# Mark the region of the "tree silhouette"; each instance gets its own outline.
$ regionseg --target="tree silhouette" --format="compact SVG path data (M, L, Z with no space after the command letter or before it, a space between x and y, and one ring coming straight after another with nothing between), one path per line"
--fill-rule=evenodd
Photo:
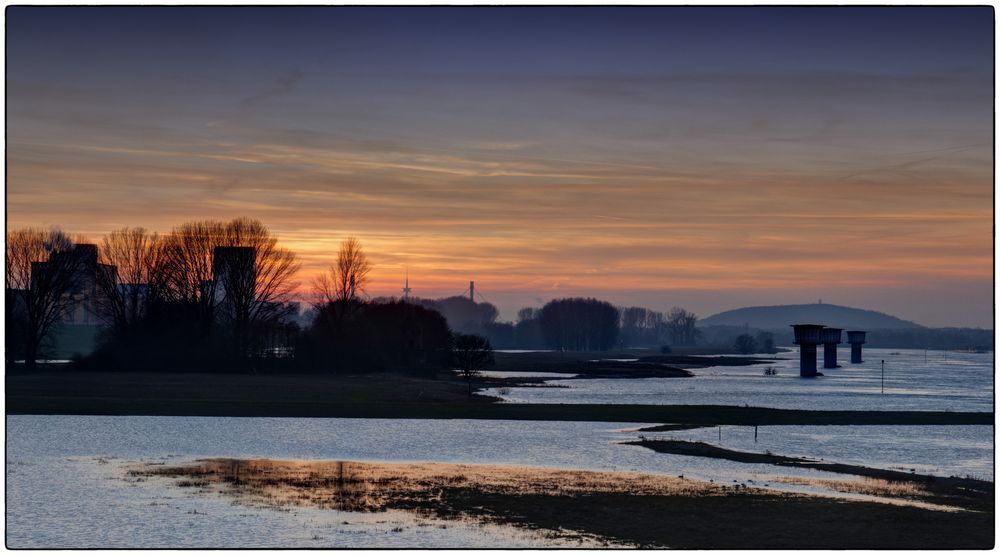
M759 352L771 354L777 352L775 346L774 334L766 331L761 331L756 334L755 340Z
M334 372L403 371L409 373L431 373L448 366L451 350L451 336L446 322L441 314L416 304L395 300L383 302L369 302L351 301L327 303L315 309L315 317L303 336L296 351L302 367L322 372ZM354 307L348 312L342 311L342 305L350 303Z
M753 336L746 334L741 334L736 339L734 343L734 348L738 353L745 354L751 354L756 353L758 349L758 345Z
M201 221L187 222L174 229L164 238L163 249L164 262L161 269L169 300L183 302L193 308L197 316L202 334L208 336L214 319L217 300L215 291L216 283L213 277L213 264L214 248L219 245L225 225L217 221L207 220Z
M667 315L667 328L671 336L671 343L675 345L693 345L696 341L699 333L696 327L697 317L694 313L690 312L678 307L673 307Z
M77 252L73 241L64 233L56 229L45 231L35 228L26 228L7 232L6 263L6 277L7 325L19 330L19 336L23 341L23 354L25 358L25 368L33 370L44 341L49 338L54 326L67 315L74 303L73 292L81 284L81 271L84 266L83 252Z
M663 335L666 329L663 313L640 307L621 308L621 341L624 346L643 346L658 345L663 342Z
M293 279L299 267L294 253L279 246L277 238L258 220L238 218L228 222L208 220L183 223L161 238L142 229L123 229L109 234L101 244L101 260L122 269L117 276L107 276L100 288L104 293L107 318L115 324L109 342L102 346L103 353L121 365L128 365L129 360L142 360L145 365L162 366L185 356L192 360L186 364L220 365L230 370L265 354L286 353L294 340L294 331L283 319L292 311L291 296L296 284Z
M561 350L590 351L608 350L616 344L619 333L619 310L609 303L591 298L568 298L553 300L543 306L539 314L540 327L546 342L550 347Z
M350 301L359 299L359 293L364 293L368 282L368 275L372 268L358 238L349 237L340 244L335 264L330 267L327 273L320 275L313 283L322 302L333 303Z
M489 327L496 323L499 311L493 304L486 302L477 303L465 296L454 296L435 300L422 299L417 302L444 315L452 330L464 333L485 334Z
M97 284L99 291L99 315L117 331L135 327L148 314L150 305L165 293L166 285L163 272L164 258L163 242L160 236L141 227L133 228L126 227L112 232L103 238L99 246L99 260L104 264L117 269L113 272L98 272Z
M223 227L223 233L213 250L213 269L220 319L229 326L237 356L250 356L257 335L280 322L289 312L289 302L295 285L294 277L299 268L295 254L289 250L278 246L278 240L259 219L239 218L231 221Z
M452 348L454 360L456 366L468 383L468 390L470 397L472 394L472 379L482 370L494 364L493 350L489 340L481 336L471 334L453 333Z

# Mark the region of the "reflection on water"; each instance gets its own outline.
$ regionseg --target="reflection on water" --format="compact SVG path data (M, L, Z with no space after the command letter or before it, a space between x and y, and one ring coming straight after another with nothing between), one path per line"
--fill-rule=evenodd
M113 458L72 457L30 462L8 462L7 481L6 545L10 548L367 548L441 548L450 547L487 548L499 546L518 548L565 547L597 547L602 544L586 537L554 537L548 532L527 530L505 525L451 519L443 520L397 509L371 513L304 506L263 509L207 495L193 495L195 488L177 488L142 477L127 477L132 463Z
M392 508L428 508L437 503L448 502L449 491L466 491L478 494L519 495L553 495L558 496L601 493L644 495L723 496L731 492L723 485L650 474L551 469L521 466L432 463L377 463L353 461L316 461L256 459L209 459L181 465L145 464L133 465L127 475L135 478L166 477L175 479L174 485L184 488L196 488L199 493L226 493L237 498L238 502L269 506L313 506L344 511L377 512ZM447 513L465 510L458 507Z
M690 370L696 377L685 379L670 378L558 380L559 388L510 388L501 395L496 389L486 389L485 394L498 396L509 402L534 403L558 403L727 405L816 410L918 410L993 411L993 353L970 353L912 350L869 349L865 351L865 363L853 365L848 362L849 353L842 348L839 352L841 368L823 370L825 376L812 379L799 378L797 352L778 353L776 362L744 367L713 367ZM777 375L765 375L764 370L771 365L777 371ZM884 394L881 367L881 360L885 360Z

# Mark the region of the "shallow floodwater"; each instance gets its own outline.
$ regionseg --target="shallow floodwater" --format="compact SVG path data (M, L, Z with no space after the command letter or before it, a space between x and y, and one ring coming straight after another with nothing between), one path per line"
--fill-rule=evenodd
M846 475L657 453L642 447L617 444L639 436L634 429L648 424L521 421L92 416L7 416L7 543L9 547L470 547L554 546L560 542L539 534L502 526L485 527L469 523L420 519L401 513L360 514L314 509L294 509L290 512L234 506L229 499L196 497L157 481L124 481L126 464L140 461L176 464L209 457L447 462L509 464L597 470L640 471L729 483L734 481L793 491L819 491L805 486L770 483L777 475L847 480ZM722 447L812 456L883 467L904 466L938 474L992 476L992 426L834 427L774 427L760 427L757 444L752 444L752 427L722 427ZM718 428L664 433L645 433L647 437L676 437L717 442Z
M865 349L863 364L850 364L848 349L838 351L841 368L822 370L825 376L814 378L799 378L798 351L772 355L779 360L765 364L740 367L721 366L689 370L696 375L690 378L606 379L562 379L554 382L560 388L507 387L502 394L498 389L487 389L482 393L500 397L509 402L530 403L661 404L726 405L818 410L993 411L993 353L968 353L941 351ZM880 363L885 360L884 394L882 390ZM778 375L766 376L763 370L772 365Z

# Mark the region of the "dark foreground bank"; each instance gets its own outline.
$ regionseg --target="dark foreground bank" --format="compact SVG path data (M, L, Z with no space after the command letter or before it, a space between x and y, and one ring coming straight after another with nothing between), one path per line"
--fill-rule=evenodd
M812 411L723 406L520 404L502 403L494 398L476 395L468 396L466 383L449 377L426 379L387 374L350 376L246 375L76 372L49 372L6 376L6 414L152 415L177 416L414 418L446 418L663 423L698 425L948 425L993 424L993 413L870 411Z

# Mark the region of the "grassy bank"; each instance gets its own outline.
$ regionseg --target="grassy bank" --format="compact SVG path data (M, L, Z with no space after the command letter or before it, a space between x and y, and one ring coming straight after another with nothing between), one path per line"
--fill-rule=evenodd
M214 497L225 495L238 504L267 507L303 506L371 513L388 509L412 510L442 518L458 518L513 525L571 536L586 534L629 545L699 549L737 548L860 549L981 549L993 546L993 511L945 511L875 502L862 502L730 487L691 480L626 472L615 473L502 466L422 463L398 464L333 461L285 461L213 459L182 466L144 466L130 472L136 478L166 477L195 495Z
M846 464L764 453L759 453L731 450L701 442L670 440L641 440L624 443L644 447L663 453L720 459L738 462L800 468L866 477L891 482L902 482L919 484L920 488L915 495L929 501L936 499L948 499L950 503L972 510L993 510L994 483L982 480L958 477L940 477Z
M67 372L6 375L6 414L58 414L311 417L422 418L450 418L663 423L699 425L850 425L993 424L993 413L869 411L807 411L725 406L706 406L523 404L497 403L494 398L468 395L465 383L454 378L424 379L387 374L351 376L247 375Z

